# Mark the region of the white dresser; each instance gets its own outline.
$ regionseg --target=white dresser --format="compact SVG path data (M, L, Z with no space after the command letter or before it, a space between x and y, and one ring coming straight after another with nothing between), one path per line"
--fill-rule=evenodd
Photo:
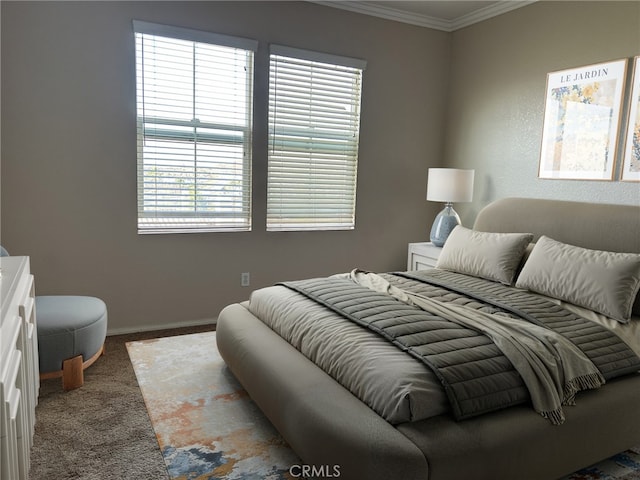
M37 403L39 390L38 351L34 288L34 280L30 272L29 257L0 257L0 418L1 422L0 439L0 480L27 480L30 464L30 452L33 441L35 421L35 408Z

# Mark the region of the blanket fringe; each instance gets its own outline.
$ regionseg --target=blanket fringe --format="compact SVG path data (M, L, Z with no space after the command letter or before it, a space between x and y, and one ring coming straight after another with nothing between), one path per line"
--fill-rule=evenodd
M575 405L575 396L577 392L585 390L596 389L603 385L606 381L600 372L596 372L574 378L567 383L564 388L564 397L562 405ZM541 416L549 420L554 425L560 425L564 423L565 419L564 413L561 407L552 411L547 411L539 412Z
M605 379L600 372L596 372L574 378L567 383L564 388L564 396L562 404L565 405L575 405L575 396L577 392L585 390L596 389L603 385L605 383Z
M546 412L547 411L539 412L542 417L549 420L553 425L560 425L565 422L565 417L562 408L555 409L557 410Z

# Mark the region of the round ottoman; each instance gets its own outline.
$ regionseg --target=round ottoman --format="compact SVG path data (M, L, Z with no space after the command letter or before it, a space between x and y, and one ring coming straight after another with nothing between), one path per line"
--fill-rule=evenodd
M45 379L62 377L63 390L70 390L82 386L84 382L83 371L103 354L107 327L107 309L105 304L100 298L84 296L36 296L35 300L39 358L40 378Z

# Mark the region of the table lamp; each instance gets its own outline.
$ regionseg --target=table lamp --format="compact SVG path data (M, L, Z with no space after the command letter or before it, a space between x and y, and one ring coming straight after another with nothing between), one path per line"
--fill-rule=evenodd
M430 241L435 245L439 247L443 246L447 238L454 227L461 224L459 216L455 211L452 204L455 202L472 202L474 175L474 170L457 169L449 168L428 168L427 200L441 202L445 203L445 207L436 217L432 226L430 234Z

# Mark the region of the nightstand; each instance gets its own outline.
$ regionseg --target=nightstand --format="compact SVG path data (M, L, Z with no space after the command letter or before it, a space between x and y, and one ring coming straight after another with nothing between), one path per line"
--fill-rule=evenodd
M429 242L422 242L420 243L410 243L408 246L408 256L407 271L426 269L435 267L437 261L443 247L438 247Z

